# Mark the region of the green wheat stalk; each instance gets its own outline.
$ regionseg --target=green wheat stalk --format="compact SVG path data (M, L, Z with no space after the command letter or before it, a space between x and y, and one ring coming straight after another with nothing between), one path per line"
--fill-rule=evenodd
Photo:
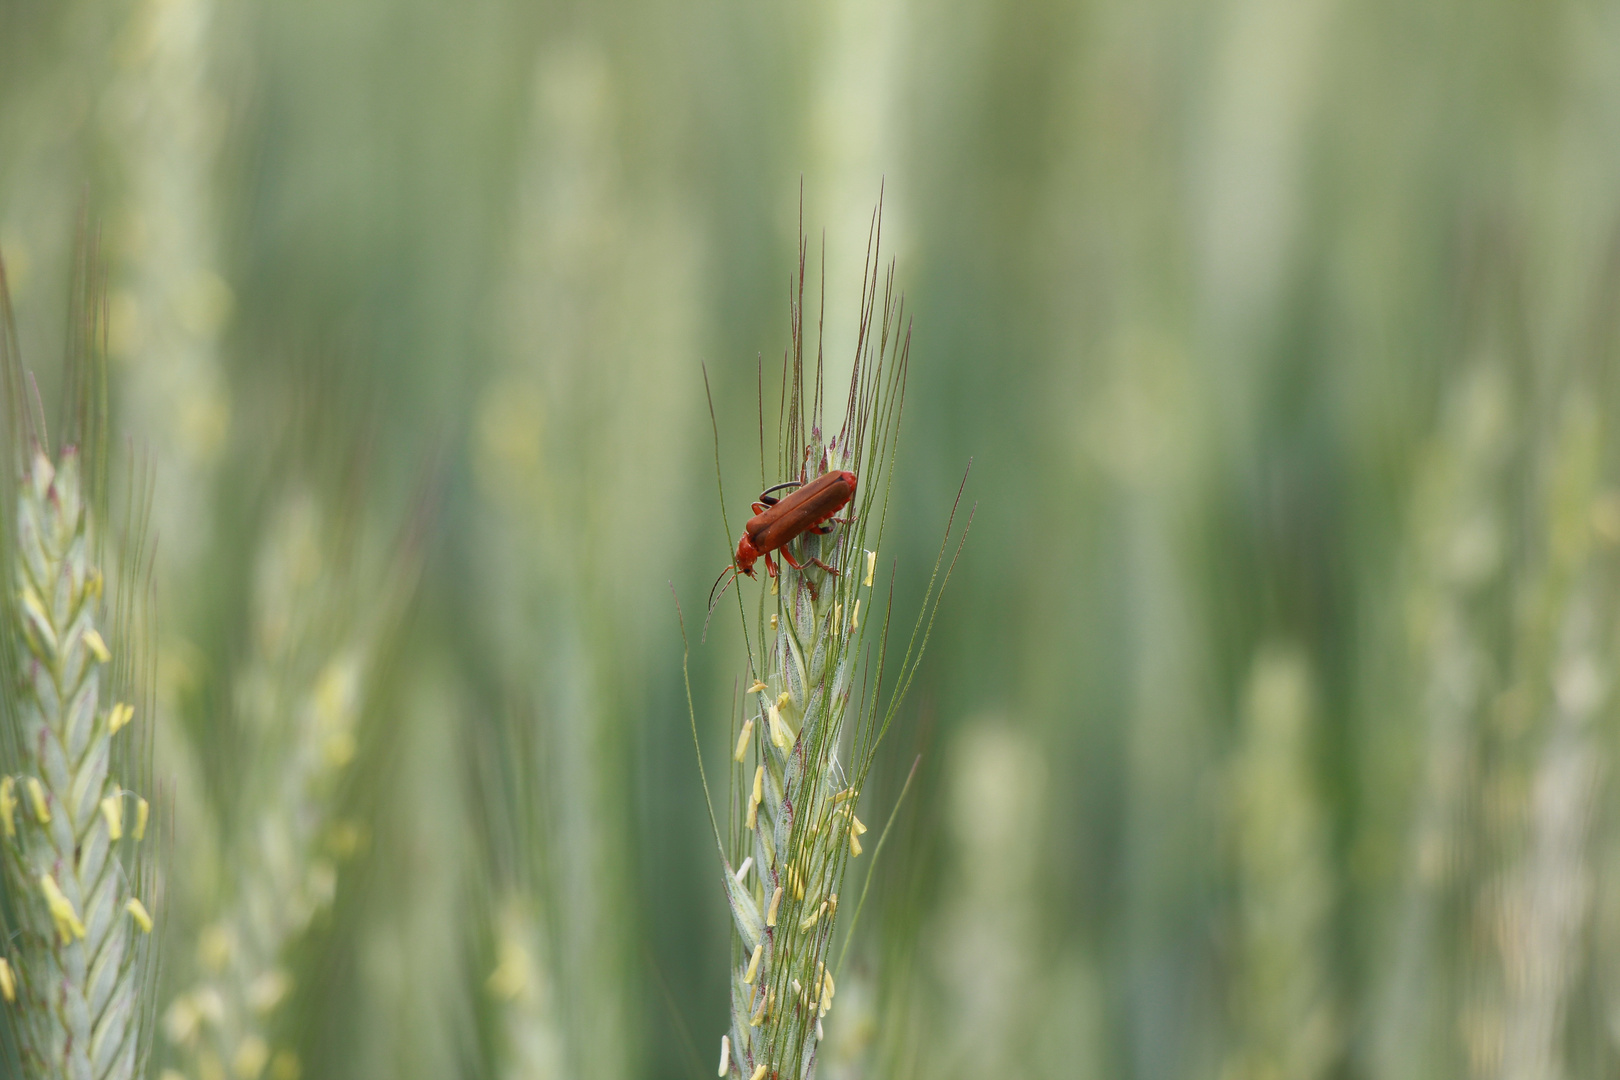
M12 456L4 544L11 586L0 605L0 665L7 687L0 715L0 870L7 900L0 951L0 998L16 1040L17 1064L29 1080L127 1080L143 1073L150 1039L156 952L153 943L156 880L148 837L152 806L138 789L149 783L151 746L147 727L150 629L144 621L146 485L132 484L129 516L106 570L107 462L103 295L94 233L82 228L66 375L64 444L52 453L43 419L28 410L3 271L0 267L0 357Z
M881 543L909 358L910 331L894 286L893 264L880 273L881 209L875 213L864 271L857 348L840 427L825 429L823 363L819 350L808 380L803 353L803 292L806 247L802 241L791 313L792 344L784 358L776 474L805 482L832 469L855 471L858 492L830 534L806 534L789 545L800 571L787 566L760 589L752 634L744 612L744 635L749 647L746 717L733 733L729 828L720 844L725 889L733 919L730 1030L722 1038L718 1074L750 1080L813 1077L825 1017L837 993L833 940L848 863L863 853L867 828L858 814L863 789L878 747L916 670L950 566L939 577L950 536L949 525L922 608L886 702L882 696L890 599L873 600L877 548Z
M234 818L242 824L238 840L225 852L225 890L196 942L202 977L172 1000L164 1016L165 1031L185 1069L165 1071L165 1078L231 1075L239 1080L295 1080L302 1068L294 1048L274 1045L276 1012L296 990L285 954L335 898L340 864L368 840L367 827L339 816L343 788L359 754L361 720L377 681L376 668L400 622L415 579L414 547L380 576L354 553L332 557L354 544L346 525L323 511L317 498L308 493L288 498L279 508L260 554L254 655L235 681L237 706L254 751Z

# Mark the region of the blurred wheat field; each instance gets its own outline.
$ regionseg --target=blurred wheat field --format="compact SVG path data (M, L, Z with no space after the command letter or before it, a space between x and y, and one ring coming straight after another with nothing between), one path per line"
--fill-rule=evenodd
M685 1078L711 1074L728 1023L728 915L687 723L677 596L688 622L737 542L720 526L714 438L734 529L762 476L758 373L781 363L802 212L833 386L852 364L869 220L878 198L915 335L884 550L898 613L917 610L964 467L978 512L915 683L867 781L879 823L899 803L819 1051L823 1078L1558 1079L1620 1072L1620 306L1620 18L1611 4L1283 1L749 4L265 4L242 0L0 0L0 237L21 355L48 403L61 393L76 219L87 203L102 223L112 441L151 460L154 606L153 807L168 843L151 1075L158 1078ZM707 775L726 774L742 635L718 616L689 666ZM17 1069L8 1015L0 1069Z

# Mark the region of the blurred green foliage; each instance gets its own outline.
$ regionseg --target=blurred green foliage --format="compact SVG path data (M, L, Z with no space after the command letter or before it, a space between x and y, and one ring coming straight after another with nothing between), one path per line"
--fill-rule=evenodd
M1620 16L1607 4L1275 0L762 4L254 3L243 0L0 1L0 233L27 359L49 389L65 316L72 223L86 191L105 225L117 428L155 458L161 675L157 774L173 776L176 840L168 995L206 966L210 904L222 903L252 756L244 680L261 667L267 553L288 506L308 505L371 554L421 544L421 574L366 695L356 758L334 804L370 838L344 862L331 903L285 957L294 988L268 1021L307 1077L708 1076L725 1019L726 918L686 727L672 584L689 620L724 559L701 365L707 364L733 521L757 479L756 357L779 358L800 212L825 269L828 356L848 364L868 218L880 190L916 334L888 551L898 566L897 612L913 610L968 457L977 521L912 697L871 788L884 813L921 753L829 1030L828 1076L1601 1077L1620 1068L1620 821L1614 791L1620 495L1616 294L1620 286ZM700 720L718 762L740 646L720 623L692 656ZM358 597L393 586L357 571L334 595Z

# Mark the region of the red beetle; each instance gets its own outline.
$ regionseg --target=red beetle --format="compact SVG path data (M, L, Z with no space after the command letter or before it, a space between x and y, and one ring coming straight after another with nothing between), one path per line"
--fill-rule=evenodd
M779 571L771 555L779 550L787 563L797 569L804 569L786 548L787 544L807 532L829 533L836 514L848 504L856 492L857 478L853 471L830 471L804 485L792 480L767 489L753 505L754 516L747 521L737 547L734 566L727 568L733 575L742 574L753 577L755 563L763 556L769 576L776 576ZM817 558L811 558L811 563L832 574L839 571ZM771 494L785 488L796 488L779 499ZM711 589L710 611L717 601Z
M743 535L739 541L735 561L735 571L753 577L755 561L764 556L768 573L775 577L778 571L770 553L780 550L785 560L796 569L803 569L784 546L804 533L812 530L824 534L831 531L827 524L854 496L858 479L852 471L830 471L805 485L790 482L768 489L753 506L756 515L745 523ZM798 488L780 499L772 497L771 492L793 486ZM835 573L834 569L818 559L810 560L823 569Z

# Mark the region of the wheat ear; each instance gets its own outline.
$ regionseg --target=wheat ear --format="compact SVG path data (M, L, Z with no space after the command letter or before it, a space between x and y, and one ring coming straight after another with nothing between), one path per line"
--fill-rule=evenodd
M758 655L751 650L745 719L728 744L733 756L730 837L721 842L725 888L734 921L730 1030L722 1037L718 1074L746 1080L808 1080L815 1074L818 1045L837 990L833 940L848 861L863 854L867 828L856 812L873 758L916 668L944 579L935 574L893 687L881 706L888 603L874 601L873 586L909 358L909 336L890 266L883 274L878 254L881 214L875 214L865 269L855 361L838 431L824 432L823 367L820 352L808 372L804 360L803 292L805 244L800 246L796 297L791 307L792 344L784 360L777 472L802 484L833 469L858 472L858 492L826 533L806 532L784 548L780 574L760 589L757 622ZM868 632L879 653L861 675Z
M36 451L22 479L16 514L13 565L17 743L16 771L0 778L0 830L4 837L6 883L16 920L0 973L0 991L13 1011L25 1076L85 1080L135 1077L143 1039L142 1006L153 921L149 881L143 885L134 854L148 827L149 804L110 773L117 739L131 740L132 703L112 701L103 693L112 649L100 631L104 577L92 560L94 526L81 483L79 454L69 447L56 465Z

